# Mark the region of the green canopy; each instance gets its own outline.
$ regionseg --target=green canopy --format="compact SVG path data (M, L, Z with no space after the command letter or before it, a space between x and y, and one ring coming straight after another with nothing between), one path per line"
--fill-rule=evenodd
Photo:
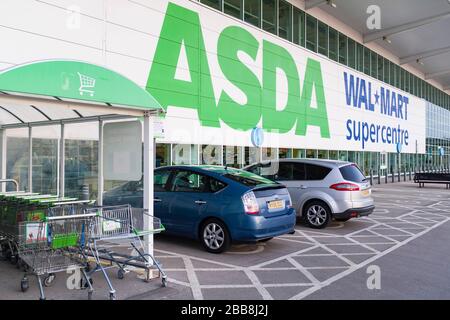
M18 66L5 70L0 73L0 91L5 92L18 93L53 97L57 97L61 99L71 99L89 102L103 103L146 110L149 109L161 109L160 105L153 97L150 93L127 78L113 71L100 66L78 61L62 60L50 60L48 61L41 61Z

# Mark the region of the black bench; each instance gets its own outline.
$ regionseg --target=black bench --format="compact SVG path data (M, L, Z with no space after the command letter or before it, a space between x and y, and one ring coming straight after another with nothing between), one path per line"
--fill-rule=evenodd
M414 181L415 183L419 183L419 187L424 187L425 183L441 184L445 184L447 189L449 189L450 187L450 174L448 173L415 173L414 176Z

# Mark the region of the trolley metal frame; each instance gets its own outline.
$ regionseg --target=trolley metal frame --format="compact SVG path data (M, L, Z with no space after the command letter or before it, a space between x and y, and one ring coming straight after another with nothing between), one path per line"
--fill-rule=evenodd
M97 214L70 214L55 216L50 215L41 221L27 221L19 223L18 251L21 263L27 268L21 282L21 290L24 292L28 290L29 286L28 274L33 274L37 277L40 295L40 300L45 300L44 286L50 286L55 277L55 273L62 272L72 269L80 269L82 275L88 287L88 299L92 298L93 289L90 278L86 271L87 261L84 250L88 240L88 234ZM42 282L42 275L47 275Z
M122 280L128 271L127 266L145 269L145 281L150 280L150 271L153 264L160 273L163 288L167 285L167 277L160 264L153 255L145 251L145 247L141 238L153 234L159 233L165 230L159 218L150 216L142 209L142 214L152 219L153 225L147 230L140 230L137 228L139 224L136 215L133 215L133 210L130 205L123 205L119 206L107 206L87 209L87 213L93 213L97 214L94 225L89 236L88 249L88 254L94 258L95 262L95 267L89 271L88 275L100 271L103 275L109 287L109 295L111 300L116 299L116 292L108 275L106 270L111 268L118 267L117 277ZM132 252L129 254L118 253L112 250L121 247L131 248ZM104 266L102 261L108 261L110 266Z

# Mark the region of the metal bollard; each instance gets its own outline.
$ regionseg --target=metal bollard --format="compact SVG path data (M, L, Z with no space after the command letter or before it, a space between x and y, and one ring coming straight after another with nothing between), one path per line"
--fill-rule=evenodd
M377 179L378 184L382 183L381 182L381 180L380 173L381 175L380 170L379 168L377 171L378 172Z
M406 168L403 172L403 180L405 183L406 179Z
M391 182L394 183L395 175L392 165L390 169L391 173Z
M386 168L385 177L385 184L389 183L388 182L388 172Z
M373 171L374 170L370 169L370 185L373 186Z
M397 174L398 182L402 181L401 180L401 168L398 168Z

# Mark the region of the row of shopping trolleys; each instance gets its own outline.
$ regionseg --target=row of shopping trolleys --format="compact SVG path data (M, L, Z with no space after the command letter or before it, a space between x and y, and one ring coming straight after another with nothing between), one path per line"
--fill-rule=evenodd
M145 250L144 240L146 236L164 231L164 227L157 217L149 216L145 210L133 208L129 205L102 207L95 206L89 201L79 200L75 198L60 198L56 196L22 192L0 192L0 244L4 256L25 271L20 284L23 293L29 289L29 275L36 275L41 299L46 299L44 289L52 285L57 273L79 270L81 276L79 288L87 290L88 299L92 298L94 287L92 276L95 272L102 272L108 286L109 299L116 300L116 293L107 269L117 268L117 277L122 280L131 267L144 270L144 280L150 280L152 272L157 268L164 288L167 284L167 276L154 256ZM144 229L144 219L152 223Z

